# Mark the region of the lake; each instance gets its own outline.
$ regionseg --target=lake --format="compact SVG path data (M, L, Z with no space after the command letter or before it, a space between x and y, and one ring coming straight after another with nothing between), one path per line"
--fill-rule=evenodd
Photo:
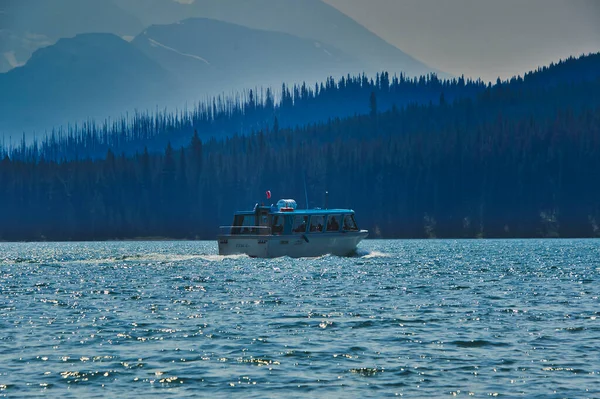
M327 256L309 259L251 259L244 256L218 257L215 241L47 243L0 243L0 397L256 397L480 397L577 398L600 397L600 240L366 240L360 244L357 256L345 258Z

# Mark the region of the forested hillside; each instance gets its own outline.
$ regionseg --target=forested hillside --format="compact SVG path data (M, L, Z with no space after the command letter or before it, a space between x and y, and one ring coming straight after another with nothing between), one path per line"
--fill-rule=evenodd
M109 148L117 154L133 155L147 147L150 153L163 151L168 143L175 147L187 145L196 129L202 141L249 134L272 126L276 121L280 128L292 128L311 123L325 122L333 118L342 118L371 112L371 94L375 95L377 112L419 105L439 105L440 101L447 104L464 99L479 100L476 111L454 117L462 124L474 124L493 119L499 112L508 117L530 115L551 117L559 106L579 107L587 101L574 92L566 93L570 98L562 98L558 95L556 101L540 93L552 88L594 81L600 77L600 53L576 59L572 58L513 79L492 85L461 78L442 81L433 75L410 79L401 74L395 76L383 71L372 79L365 76L348 76L337 81L331 78L317 85L304 84L276 89L265 88L208 99L189 109L172 112L158 110L154 113L142 112L127 115L119 119L100 122L92 120L82 125L73 124L53 131L31 144L15 138L1 146L0 154L9 153L12 159L36 159L42 156L47 160L103 158ZM493 102L487 101L491 93L498 93ZM530 101L513 102L515 98L523 100L529 96Z
M277 118L263 120L270 125L251 134L201 141L197 134L182 147L167 145L165 150L154 154L145 149L132 156L108 149L102 160L82 156L67 161L59 141L37 150L25 146L0 161L0 240L104 239L158 236L177 238L214 238L219 225L228 224L234 210L252 208L268 188L276 198L294 198L304 207L304 178L307 183L310 206L324 206L324 191L329 191L329 206L354 208L360 227L370 229L373 237L583 237L600 236L600 94L600 79L580 63L594 69L598 54L543 69L520 79L482 88L478 94L463 97L440 94L436 101L396 105L378 89L366 94L361 87L353 101L362 101L364 113L291 128L282 127L284 100ZM162 115L150 130L164 132L193 128L172 115ZM149 119L140 118L138 124L121 126L133 138ZM563 72L568 63L578 72L574 75ZM307 97L316 103L326 90ZM548 84L539 84L538 74L546 74ZM296 101L289 109L315 103ZM322 104L337 104L341 99L330 98ZM259 111L243 108L248 113Z
M310 85L305 83L291 87L282 86L278 89L264 88L207 99L188 109L172 112L158 109L155 113L141 112L127 115L115 120L106 120L100 123L92 120L82 125L74 124L51 132L31 145L27 144L25 139L5 144L5 150L15 157L25 153L39 154L48 160L72 159L86 157L101 158L109 148L114 152L132 155L147 147L150 152L162 152L168 143L177 146L187 145L196 129L203 141L213 138L223 138L257 132L273 124L275 120L283 128L325 121L331 118L351 116L370 112L370 96L372 92L378 97L378 107L380 111L410 104L438 103L442 94L449 101L458 98L473 97L484 90L486 86L483 82L460 79L443 81L433 75L410 80L402 75L390 77L385 71L371 80L366 76L348 76L337 81L332 78L327 79L325 83Z

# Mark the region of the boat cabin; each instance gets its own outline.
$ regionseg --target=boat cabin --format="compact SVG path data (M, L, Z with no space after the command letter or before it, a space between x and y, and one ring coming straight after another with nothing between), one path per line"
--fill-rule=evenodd
M235 213L230 235L288 235L342 233L353 231L359 231L354 216L354 211L349 209L319 209L321 208L299 210L295 201L287 199L278 201L276 205L266 206L256 204L254 211L239 211Z

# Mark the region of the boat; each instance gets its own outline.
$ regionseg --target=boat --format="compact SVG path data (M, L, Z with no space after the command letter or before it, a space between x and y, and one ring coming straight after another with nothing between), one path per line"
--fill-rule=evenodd
M251 257L266 258L273 258L287 256L295 258L302 257L316 257L328 254L339 256L349 256L355 253L358 243L368 236L368 231L359 229L355 220L355 212L350 209L298 209L296 201L292 199L283 199L270 206L256 204L252 211L238 211L234 213L233 224L229 226L221 226L218 241L219 255L245 254Z

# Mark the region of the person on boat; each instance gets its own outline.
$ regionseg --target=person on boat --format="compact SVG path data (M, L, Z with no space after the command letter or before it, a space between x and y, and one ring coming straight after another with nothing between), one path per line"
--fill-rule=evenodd
M306 232L307 217L304 217L302 221L297 227L292 230L297 233L302 233Z
M272 229L272 233L275 235L280 235L283 231L283 224L284 218L279 216L275 216L274 219L274 221Z
M323 227L323 217L321 216L316 216L312 215L311 218L310 228L310 232L321 232Z
M333 216L329 219L327 227L327 231L338 231L339 229L339 224L336 219L335 216Z
M348 231L354 231L358 230L358 229L351 215L347 215L344 217L343 224L343 230Z

